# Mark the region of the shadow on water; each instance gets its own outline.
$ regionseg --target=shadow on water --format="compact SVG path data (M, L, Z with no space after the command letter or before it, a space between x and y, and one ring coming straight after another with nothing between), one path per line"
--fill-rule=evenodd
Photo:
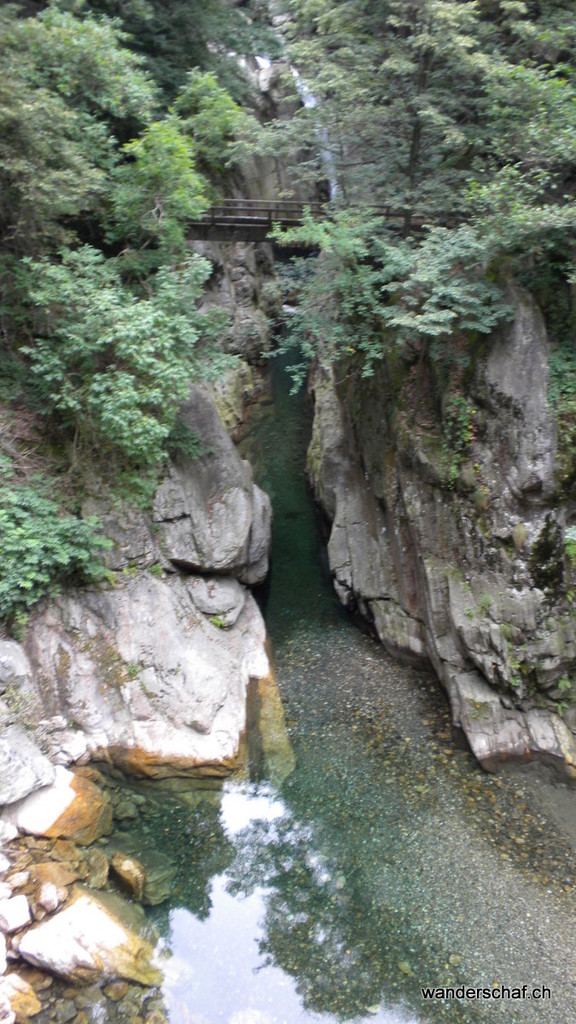
M277 362L272 371L272 402L257 409L240 445L241 453L254 465L257 482L271 498L273 509L271 570L265 586L257 596L263 607L269 633L275 645L281 645L289 640L290 633L312 617L320 623L335 624L346 618L331 585L325 546L320 536L319 519L305 475L306 453L312 426L312 407L303 392L293 395L285 363Z
M289 396L289 380L276 370L273 405L261 407L242 443L242 453L254 463L257 482L270 494L275 509L273 563L265 610L297 766L273 785L261 764L253 781L227 781L222 788L181 786L178 793L145 786L139 829L121 839L145 860L148 847L171 862L170 893L150 914L163 937L166 979L163 994L171 1024L280 1024L372 1020L380 1024L421 1024L436 1021L476 1024L494 1020L566 1024L573 1012L575 927L572 917L574 869L572 854L524 801L520 788L506 788L479 772L466 752L454 749L446 707L432 679L393 662L373 640L356 630L340 609L333 593L303 468L311 416L303 398ZM529 986L549 983L555 996L549 1003L422 999L420 986Z

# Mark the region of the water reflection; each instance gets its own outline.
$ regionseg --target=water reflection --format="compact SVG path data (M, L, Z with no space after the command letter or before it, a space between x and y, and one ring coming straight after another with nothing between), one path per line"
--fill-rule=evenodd
M368 1020L383 1024L484 1024L488 1021L564 1024L573 1017L576 982L573 953L576 943L573 890L575 857L524 797L521 784L501 788L479 771L467 753L453 748L447 709L432 680L393 663L373 642L344 622L322 570L313 512L301 473L306 436L301 411L283 389L276 395L276 417L267 412L262 431L248 438L259 481L274 498L276 542L267 617L296 760L282 755L282 771L262 771L263 743L247 744L254 753L253 783L226 784L221 792L185 791L172 801L156 789L144 810L146 839L168 854L177 868L170 901L152 911L168 950L165 996L171 1024L308 1024ZM419 986L518 985L549 984L554 994L550 1003L423 1002Z
M297 821L272 788L228 785L223 793L221 819L225 835L234 845L234 857L226 872L215 876L208 887L209 915L204 919L182 906L170 911L168 939L171 951L163 994L172 1024L188 1021L239 1024L278 1024L290 1022L369 1018L381 1024L416 1024L420 1020L401 1006L387 1006L381 1002L380 978L374 976L347 916L354 899L342 892L347 880L316 847L313 825Z

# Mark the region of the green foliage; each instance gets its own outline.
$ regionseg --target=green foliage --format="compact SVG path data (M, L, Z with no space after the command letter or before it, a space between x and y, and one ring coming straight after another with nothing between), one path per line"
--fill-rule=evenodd
M149 296L138 298L122 284L118 261L106 260L100 252L86 245L77 251L64 251L59 265L45 260L29 264L32 279L29 293L39 308L35 344L26 349L38 402L74 433L77 444L120 453L125 460L145 465L160 462L165 455L167 442L175 424L179 402L186 397L190 380L201 376L206 365L216 357L213 349L222 326L222 315L195 315L194 306L211 266L199 257L192 257L177 269L161 268L149 285Z
M132 48L144 56L146 64L160 88L167 106L184 86L189 68L198 68L215 73L222 84L238 99L245 99L251 95L249 80L238 59L239 55L251 56L255 53L278 55L280 50L279 38L269 29L267 5L255 0L236 5L223 0L152 0L89 0L84 7L120 20L123 28L130 36ZM78 0L65 0L66 7L78 8Z
M106 570L97 557L107 545L106 539L97 533L98 524L95 518L83 521L69 515L62 515L57 505L39 490L4 478L0 483L0 559L2 566L0 581L0 619L18 618L21 622L24 613L46 594L55 593L62 581L94 582L106 576Z
M475 435L476 426L475 419L477 410L473 406L470 400L461 395L454 394L447 397L445 406L444 429L446 440L452 451L462 458L467 455Z
M573 566L576 565L576 527L568 527L565 532L564 539L565 552L567 557Z
M199 435L193 432L187 424L181 419L177 418L174 423L167 438L167 451L172 456L180 454L189 459L196 459L207 454L212 450L207 446Z
M123 147L123 152L129 159L117 168L113 176L111 199L114 220L109 234L112 240L127 239L138 247L153 240L159 247L162 255L179 259L183 258L186 248L185 239L187 222L197 218L209 205L205 194L208 187L207 181L195 170L193 148L183 129L183 123L173 113L163 120L150 124L139 138L132 140Z
M0 243L4 250L19 253L44 251L73 237L71 218L98 213L107 189L107 176L116 159L115 131L123 126L134 126L148 116L155 95L151 84L142 70L139 59L124 47L125 38L115 23L61 12L53 3L36 18L19 18L17 7L7 6L0 13L0 58L4 69L0 86Z
M495 243L511 252L520 251L523 259L528 245L533 258L543 247L546 252L551 237L561 253L576 224L576 209L570 180L576 160L576 83L572 68L535 67L523 62L515 64L503 57L489 66L486 119L491 131L491 152L483 167L483 179L471 176L468 194L472 207L477 213L485 231L494 238Z
M286 238L317 246L321 253L305 316L310 328L295 320L295 338L305 359L355 355L352 370L370 374L372 361L384 358L391 344L413 345L416 338L425 341L425 356L442 366L456 359L454 342L466 334L470 348L508 315L496 283L502 275L518 273L532 289L549 263L562 259L564 287L574 262L576 163L576 77L569 57L576 32L569 3L551 5L447 0L385 0L378 4L351 0L333 5L325 0L291 0L290 54L317 103L303 105L289 124L280 120L264 131L262 151L290 162L292 173L320 195L331 181L330 219Z
M222 615L217 614L209 618L209 622L217 628L222 629L227 628L227 623L225 619Z
M450 360L453 336L459 333L488 334L510 313L497 286L485 278L486 249L474 229L466 226L453 230L441 227L430 229L422 239L392 237L386 233L381 219L345 212L336 214L328 221L315 222L309 216L301 227L281 233L281 240L291 244L304 241L321 249L312 274L304 286L299 311L291 320L289 337L282 349L299 347L305 361L295 368L296 380L302 379L306 362L315 357L328 361L344 356L357 356L362 376L369 376L390 347L429 343L432 356L439 362Z
M562 718L565 712L574 702L574 697L573 680L566 675L563 675L558 682L557 688L562 698L556 701L556 708L558 715Z
M119 21L64 11L57 2L51 2L36 18L27 19L17 23L15 30L30 48L34 58L33 72L30 76L33 83L47 88L65 98L69 106L92 115L98 115L110 120L141 123L149 118L157 95L149 76L143 68L143 60L127 47L128 37L121 29Z
M174 108L182 123L183 129L193 140L198 163L202 170L213 182L224 180L231 166L240 160L244 152L237 143L246 133L254 130L254 119L234 101L229 93L219 83L214 73L194 69L188 73L185 85L177 97Z

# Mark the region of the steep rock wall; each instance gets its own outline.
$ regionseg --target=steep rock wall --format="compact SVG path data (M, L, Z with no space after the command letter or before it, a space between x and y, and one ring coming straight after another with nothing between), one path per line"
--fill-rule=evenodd
M112 578L108 586L64 590L58 597L42 602L31 615L21 647L12 640L0 645L0 727L4 727L0 756L4 765L3 802L11 802L52 781L50 762L66 765L89 757L109 760L133 772L152 776L186 772L222 774L236 766L246 719L246 695L249 679L267 677L269 670L264 623L256 603L243 584L260 582L267 575L271 522L270 499L253 483L251 467L239 457L206 390L194 387L180 415L188 427L202 439L206 453L194 460L182 455L173 462L158 489L152 514L141 512L97 492L86 503L86 514L97 513L113 545L107 556ZM24 746L19 739L22 724L32 732L48 763L33 743Z
M554 477L556 426L548 401L548 340L540 313L526 294L511 286L510 299L516 313L512 324L492 339L478 356L468 387L469 439L465 457L447 443L446 415L409 367L381 366L373 379L350 376L345 385L336 385L333 374L321 370L314 384L315 420L307 467L317 498L332 523L328 555L336 589L344 603L364 613L389 651L430 662L448 692L455 723L462 727L478 760L488 769L505 758L543 757L576 777L576 713L570 702L576 647L576 620L571 603L571 563L565 554L563 535L570 509L557 500Z

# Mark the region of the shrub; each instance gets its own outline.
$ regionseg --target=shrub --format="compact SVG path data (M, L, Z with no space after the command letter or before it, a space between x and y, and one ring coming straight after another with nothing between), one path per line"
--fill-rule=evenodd
M108 546L108 542L96 532L98 523L95 518L83 521L71 515L62 515L57 505L32 487L8 483L0 488L0 562L2 569L0 580L0 619L8 619L20 616L46 594L56 592L61 581L76 579L91 583L106 575L106 570L96 555Z

